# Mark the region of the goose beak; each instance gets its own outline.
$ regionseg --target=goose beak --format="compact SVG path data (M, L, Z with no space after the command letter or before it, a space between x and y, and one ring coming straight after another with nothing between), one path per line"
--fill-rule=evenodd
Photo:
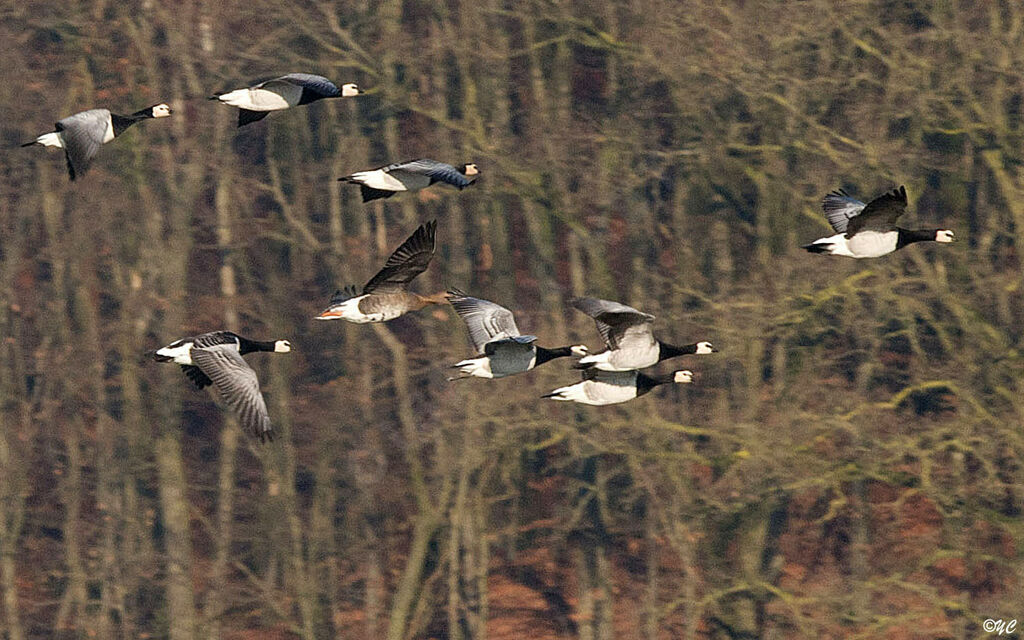
M339 319L343 318L343 313L339 309L328 308L315 317L314 319L319 320L328 320Z

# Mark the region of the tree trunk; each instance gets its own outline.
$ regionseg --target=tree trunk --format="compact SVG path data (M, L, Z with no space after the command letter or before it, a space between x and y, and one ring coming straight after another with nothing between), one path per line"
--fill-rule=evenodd
M180 443L173 435L165 434L156 441L155 452L158 470L160 501L166 550L166 598L167 602L170 640L194 640L196 631L196 612L191 577L191 549L189 525L190 520Z

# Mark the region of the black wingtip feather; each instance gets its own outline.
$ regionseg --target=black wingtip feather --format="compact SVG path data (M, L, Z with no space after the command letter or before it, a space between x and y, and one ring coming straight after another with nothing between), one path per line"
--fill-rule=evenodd
M253 111L245 109L240 109L238 119L238 128L263 119L271 112L267 111Z
M804 245L801 247L811 253L828 253L832 245L831 244L815 243L811 243L813 244Z
M445 296L449 303L456 307L459 302L464 302L464 299L472 297L457 287L451 287L446 291Z
M355 285L348 285L340 289L336 290L329 300L329 305L333 306L360 295L359 291Z
M379 199L385 199L393 196L398 192L394 191L380 190L371 188L361 184L361 192L362 200L364 203Z

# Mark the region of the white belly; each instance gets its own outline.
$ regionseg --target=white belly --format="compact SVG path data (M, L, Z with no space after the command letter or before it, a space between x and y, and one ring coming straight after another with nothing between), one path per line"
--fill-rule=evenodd
M620 385L588 380L583 382L584 392L585 399L577 402L599 406L621 403L636 398L636 387L631 385Z
M461 376L468 376L484 378L493 378L494 376L491 370L490 361L486 356L475 358L467 359L453 365L453 368L459 368Z
M272 111L286 109L297 104L301 96L301 87L289 86L278 87L284 93L255 88L238 89L221 95L217 99L227 104L240 108L253 111Z
M891 253L896 250L898 235L896 231L883 232L871 231L861 231L846 241L850 253L853 257L864 258L870 258L877 257Z
M597 381L587 380L576 384L558 389L554 393L560 394L553 399L575 402L595 406L611 405L628 401L636 397L636 387L632 385L620 385Z
M58 132L51 132L38 136L35 142L44 146L51 146L59 148L64 148L62 133Z
M367 297L365 294L348 300L342 303L336 310L341 313L341 318L350 322L359 324L379 322L383 322L394 318L402 314L373 313L365 314L359 309L358 305L360 301Z
M378 170L358 172L352 174L351 179L356 182L363 184L374 189L390 191L404 191L408 190L406 185L390 174L378 169Z
M595 368L605 371L631 371L652 366L658 362L658 350L656 346L652 349L641 351L633 349L627 350L607 350L597 354L586 356L580 360L580 364L593 364Z

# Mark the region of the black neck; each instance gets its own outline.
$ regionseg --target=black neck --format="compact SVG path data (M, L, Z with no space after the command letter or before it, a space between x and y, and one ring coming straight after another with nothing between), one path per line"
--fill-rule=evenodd
M304 105L328 97L340 97L340 93L338 96L327 96L304 87L297 105Z
M144 119L152 118L152 109L148 108L127 116L115 114L111 113L111 121L115 137L119 135L125 130L134 124Z
M571 347L565 347L550 349L548 349L538 346L536 348L536 360L534 366L538 366L553 359L571 356L572 354Z
M637 387L637 396L643 395L649 392L657 386L673 382L674 374L668 374L657 376L649 376L638 372L636 385Z
M258 351L266 351L271 352L275 350L276 345L276 341L257 341L239 337L239 352L242 354L246 354Z
M923 241L934 241L938 230L934 229L916 230L910 230L901 228L897 228L898 234L898 239L896 249L900 249L910 244Z
M687 345L679 346L669 344L659 341L659 360L662 360L682 355L695 354L697 350L697 343Z

